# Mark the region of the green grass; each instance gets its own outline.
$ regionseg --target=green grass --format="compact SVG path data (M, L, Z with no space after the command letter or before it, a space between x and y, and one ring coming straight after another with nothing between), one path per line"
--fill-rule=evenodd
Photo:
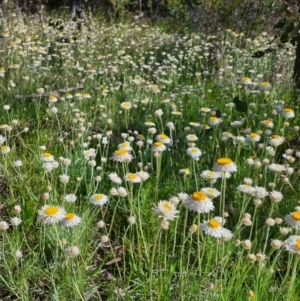
M278 239L282 243L298 232L294 226L298 214L290 224L284 218L292 212L298 211L299 153L299 99L290 79L294 56L291 50L281 49L256 60L250 56L269 43L273 38L262 34L254 40L247 39L231 30L217 32L214 36L192 33L183 35L166 33L157 27L133 24L107 25L96 21L93 30L89 31L83 26L82 31L59 32L45 23L43 34L38 20L32 19L21 23L14 19L3 20L0 64L4 69L0 82L1 100L0 128L1 132L1 221L9 223L0 225L0 299L5 300L150 300L297 300L299 286L297 237L292 246L297 254L291 254L283 244L278 250L271 246L272 239ZM193 194L205 187L214 187L221 195L213 199L214 211L198 214L180 198L183 192L191 199ZM214 182L207 181L201 174L204 170L212 170L218 158L230 158L237 168L227 179L223 176ZM45 205L75 213L82 221L69 228L59 222L59 215L50 217L50 221L57 219L57 223L45 224ZM218 216L226 219L224 227L233 233L227 241L207 235L202 225ZM44 95L26 98L42 87L47 92L75 87L81 83L84 87L80 89L57 95L57 102L51 103ZM111 158L122 142L128 141L132 149L129 153L130 162L117 162ZM162 132L172 140L161 153L154 153L154 143ZM149 179L136 183L125 181L125 175L143 170L149 173ZM285 137L284 143L268 151L272 134ZM197 147L203 153L196 161L187 152L188 147ZM245 182L253 188L253 194L242 193L236 188ZM273 190L281 192L284 198L278 204L269 197ZM90 200L94 196L110 199L101 206L93 205ZM289 119L284 117L283 108L292 108L296 116ZM64 201L67 194L75 194L77 198L73 204ZM116 172L122 183L113 183L108 176ZM271 162L285 169L279 173L271 170ZM244 103L243 108L233 105L235 95ZM14 217L21 217L22 223L15 227L10 220ZM266 128L261 122L272 118L273 128ZM193 133L199 140L189 144L186 137ZM265 187L267 195L261 198L254 193ZM223 120L217 125L209 125L215 115ZM271 89L262 90L261 82L270 82ZM42 162L46 152L56 161ZM121 107L122 102L130 102L131 108L126 110ZM242 77L250 77L253 83L246 86ZM69 182L61 183L61 175L69 175ZM275 225L265 224L268 218L276 219ZM155 124L156 132L146 124L148 120ZM88 149L94 149L95 156L85 154ZM15 160L22 160L22 167L14 166ZM258 135L261 139L255 143L249 140ZM122 195L119 187L124 187L128 195ZM70 43L62 43L60 35L67 39ZM187 175L179 171L186 168L190 169ZM66 164L66 158L71 160L71 165ZM252 247L246 247L249 238ZM237 128L233 121L240 121Z

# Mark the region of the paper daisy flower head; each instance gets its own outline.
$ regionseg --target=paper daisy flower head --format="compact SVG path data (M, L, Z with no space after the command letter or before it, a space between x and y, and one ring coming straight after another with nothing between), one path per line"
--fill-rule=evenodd
M210 182L214 182L219 178L221 177L221 173L220 172L216 172L208 170L204 170L206 171L201 172L201 176L206 180Z
M201 192L203 192L211 199L218 198L216 197L220 196L221 193L217 189L209 187L205 187L207 188L203 188L202 187Z
M131 109L132 105L131 102L122 102L120 106L121 106L122 109L127 110Z
M157 140L165 144L171 143L171 139L166 135L162 133L162 134L157 135L156 138Z
M223 158L219 158L215 164L213 168L213 171L218 172L227 172L231 173L233 172L237 172L237 168L236 164L230 159L225 157Z
M270 119L266 119L268 120L261 121L261 124L267 128L273 128L274 126L274 124L272 120Z
M38 221L40 221L45 224L52 224L57 223L63 220L65 216L65 212L66 213L64 209L58 206L50 205L44 205L38 213Z
M219 125L222 121L222 118L219 118L215 116L213 116L208 119L208 124L211 126L215 126Z
M289 214L284 218L286 222L287 223L293 228L299 230L300 228L300 211L296 211L294 212Z
M132 151L132 147L131 147L129 142L125 142L123 143L122 143L118 145L118 149L121 150Z
M283 143L285 140L285 138L281 136L277 135L273 135L269 142L270 145L274 147L278 147L279 145L283 144Z
M224 230L224 229L222 226L222 218L220 217L213 217L215 218L208 220L210 221L205 221L200 225L200 229L206 234L213 237L218 238L222 238Z
M153 210L158 216L159 217L164 219L165 220L173 220L178 217L179 210L176 210L176 207L172 202L168 201L162 200L156 205L154 205Z
M113 172L108 175L108 176L113 183L120 184L122 183L122 179L119 177L117 173Z
M252 80L248 77L243 77L242 79L242 83L246 85L251 85L252 84Z
M249 133L251 134L247 135L247 139L252 142L256 142L260 141L261 137L261 136L256 133Z
M238 186L237 189L238 191L248 194L252 195L255 191L255 188L253 186L246 184L242 184Z
M204 107L200 109L201 111L202 112L207 113L211 112L211 109L207 107Z
M10 147L6 145L2 145L1 148L1 152L2 154L6 154L10 152L11 148L10 150Z
M139 176L138 174L134 173L127 173L125 176L125 180L132 183L140 183L142 180Z
M185 169L180 169L180 171L179 172L185 176L189 175L190 174L190 170L187 168L183 168Z
M202 154L202 152L199 148L195 147L189 147L186 152L188 152L186 153L194 159L198 159Z
M214 210L214 206L212 200L209 198L207 196L204 192L200 191L195 191L191 196L187 197L183 204L184 207L189 210L195 211L198 213L207 213L213 210Z
M289 108L285 108L284 110L283 108L282 115L283 117L288 119L291 118L295 117L295 114L293 109Z
M193 134L189 134L188 136L187 134L187 138L186 136L187 141L191 142L192 141L197 141L198 139L198 137L197 136Z
M95 157L96 155L96 150L93 148L91 148L88 150L83 151L83 155L86 156L91 157Z
M75 202L77 198L78 197L74 194L67 194L65 197L65 201L68 203L75 203Z
M270 87L272 87L270 83L266 81L262 82L260 85L260 89L264 90L268 90L272 88Z
M149 179L150 175L148 172L142 171L140 171L136 173L141 179L143 181L145 181Z
M290 236L286 241L285 239L284 245L286 250L292 253L294 253L298 255L300 255L300 236L294 235L292 236Z
M159 142L155 142L153 147L153 151L156 152L162 152L166 150L166 147L162 142L158 141Z
M80 224L81 222L81 218L74 213L70 212L66 213L64 218L61 222L64 226L69 227L73 227Z
M285 166L280 164L270 163L272 164L268 165L268 169L272 170L270 171L278 172L282 172L286 170Z
M95 205L100 206L101 206L105 205L108 201L108 199L109 199L107 195L101 194L95 194L90 198L90 202Z
M114 161L119 162L132 162L130 161L134 158L133 157L128 151L123 149L119 149L114 152L112 157L110 158Z
M50 153L48 152L44 152L41 156L42 157L40 157L42 161L47 162L55 161L54 160L54 156Z

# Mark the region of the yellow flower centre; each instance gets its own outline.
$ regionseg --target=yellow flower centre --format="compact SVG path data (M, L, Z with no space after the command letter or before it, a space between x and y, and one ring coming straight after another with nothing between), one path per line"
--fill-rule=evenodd
M161 139L167 139L168 137L168 136L164 134L160 134L159 137Z
M157 142L153 144L157 147L160 147L164 144L161 142Z
M289 108L285 108L284 110L286 113L290 113L294 111L293 110Z
M193 153L197 153L198 151L198 149L196 148L191 148L191 152Z
M251 138L255 138L259 135L256 133L251 133L250 136Z
M265 120L264 123L270 125L268 124L272 124L272 121L268 119L269 120Z
M210 188L206 190L208 194L214 194L215 190L214 192L214 189Z
M43 155L45 158L49 158L53 156L51 155L53 154L47 152L43 153Z
M2 151L5 151L9 148L7 146L1 146Z
M243 80L245 82L250 81L250 78L248 77L243 77L242 81Z
M55 206L49 206L51 207L47 207L44 211L45 214L49 216L55 216L59 211L59 207Z
M173 206L169 203L166 202L162 204L162 208L167 211L171 211L173 207L171 207Z
M197 137L194 135L190 135L189 138L191 139L195 139Z
M66 213L65 218L67 220L72 220L76 217L75 213Z
M297 241L296 239L296 244L295 245L298 250L300 250L300 239L298 239Z
M268 82L262 82L261 85L262 87L266 87L270 85L269 84Z
M117 150L115 151L115 155L122 156L122 155L126 155L128 152L126 150L122 149L121 150Z
M202 111L205 112L210 112L212 110L210 108L206 107L202 108Z
M293 219L298 220L296 221L300 221L300 212L298 211L294 212L292 214Z
M94 197L95 200L98 201L102 200L103 199L103 195L101 194L95 194Z
M130 173L129 172L128 177L130 180L134 180L135 179L139 177L135 174L131 173Z
M126 143L122 143L120 144L121 148L124 148L128 146L128 143L124 142Z
M209 120L213 121L217 121L218 119L218 117L213 116L209 118L211 119Z
M232 160L228 158L219 158L217 161L218 164L224 166L224 165L228 165L232 164Z
M279 139L281 137L278 135L273 135L272 138L275 139Z
M53 95L52 95L48 98L51 100L55 100L57 98Z
M220 223L216 220L212 219L208 222L208 226L211 228L216 229L220 227Z
M214 177L215 176L215 172L211 171L210 170L207 174L207 176L212 177Z
M207 196L205 195L206 194L200 191L196 191L198 192L194 192L192 196L193 200L198 202L205 201L207 198Z

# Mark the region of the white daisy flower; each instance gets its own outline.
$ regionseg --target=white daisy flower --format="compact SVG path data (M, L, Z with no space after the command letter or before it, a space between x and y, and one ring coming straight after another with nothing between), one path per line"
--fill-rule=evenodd
M107 195L101 194L95 194L90 198L90 202L95 205L101 206L105 205L108 201L108 199L109 199Z
M219 158L215 164L213 168L213 171L218 172L229 172L229 173L233 172L237 172L237 167L236 165L231 159L227 158Z
M49 162L54 161L54 157L51 153L47 152L44 152L40 157L42 161L47 162Z
M282 115L283 117L288 119L291 118L295 117L295 114L293 109L289 108L285 108L284 110L283 108Z
M123 187L120 187L116 190L118 191L118 195L122 197L126 197L128 194L127 190Z
M66 213L64 218L61 222L64 226L69 227L73 227L81 223L81 218L74 213L70 212L68 213Z
M282 201L283 197L283 194L281 192L277 191L273 190L275 191L271 191L269 194L270 198L273 202L278 202Z
M220 219L219 217L215 217L215 218L208 220L210 221L205 221L200 225L200 229L206 234L213 237L218 238L222 238L224 232L224 228L222 226L222 218Z
M117 150L114 152L112 157L110 158L114 161L119 162L130 162L133 158L133 156L126 150L120 149L122 150Z
M198 137L197 136L193 134L188 134L190 135L187 135L186 139L188 139L186 140L190 142L191 141L197 141L198 139Z
M285 166L284 166L280 164L270 163L272 164L268 165L268 169L272 170L270 171L278 172L282 172L286 170Z
M158 204L153 207L153 210L157 215L165 220L173 220L178 217L179 210L176 210L176 206L171 202L169 201L161 200Z
M108 175L110 179L113 183L120 184L122 183L122 179L119 177L117 173L113 172Z
M221 173L220 172L216 172L208 170L206 170L202 172L201 175L204 179L210 182L214 182L215 181L219 178L221 177Z
M65 197L65 201L68 203L75 203L75 202L77 198L78 197L74 194L67 194Z
M253 192L254 194L255 188L250 185L246 184L242 184L238 186L237 189L239 191L247 194L251 194L252 196Z
M154 145L153 147L153 151L156 152L162 152L166 150L166 146L162 142L158 141L159 142L156 142L152 145Z
M284 143L285 139L285 138L278 135L273 135L271 139L270 137L269 144L274 147L278 147L280 145Z
M149 180L148 179L150 176L148 172L142 171L140 171L136 173L142 180L143 181Z
M162 133L162 134L157 135L156 138L157 140L165 144L167 144L171 143L171 139L166 135Z
M199 148L195 147L189 147L186 152L188 152L186 153L194 159L198 159L202 154L202 152Z
M296 211L294 212L289 214L285 216L284 220L293 228L297 230L299 230L300 228L300 211Z
M207 197L205 193L200 191L196 191L183 202L183 206L187 209L190 210L195 211L198 213L207 213L215 209L212 201L211 199Z
M215 116L213 116L208 119L208 124L211 126L215 126L219 125L222 121L222 118L219 118Z
M295 254L300 255L300 236L294 235L292 236L290 236L286 241L285 239L284 245L286 250L290 252Z
M201 188L200 192L201 191L203 192L211 199L218 198L216 197L220 196L221 193L217 189L209 187L204 187L206 188Z
M125 176L125 180L132 183L139 183L143 180L135 173L127 173Z
M132 151L132 147L131 147L129 142L125 142L123 143L122 143L118 145L118 149L121 150Z
M38 217L37 219L45 224L53 224L62 221L65 216L65 212L66 213L64 209L58 206L50 205L44 205L38 213Z

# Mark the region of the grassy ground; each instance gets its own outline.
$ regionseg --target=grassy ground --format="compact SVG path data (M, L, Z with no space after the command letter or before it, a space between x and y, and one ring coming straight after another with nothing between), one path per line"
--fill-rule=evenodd
M107 25L95 20L91 31L71 27L64 33L33 18L21 22L12 17L1 21L0 88L1 92L0 139L1 146L0 299L5 300L273 300L298 300L299 281L297 277L300 248L300 237L296 234L300 227L299 186L299 118L298 95L293 89L291 73L294 56L293 47L279 49L260 58L251 58L253 53L270 47L271 33L263 33L254 40L245 40L242 35L229 30L216 32L214 36L193 33L184 35L167 34L157 27L134 24Z

